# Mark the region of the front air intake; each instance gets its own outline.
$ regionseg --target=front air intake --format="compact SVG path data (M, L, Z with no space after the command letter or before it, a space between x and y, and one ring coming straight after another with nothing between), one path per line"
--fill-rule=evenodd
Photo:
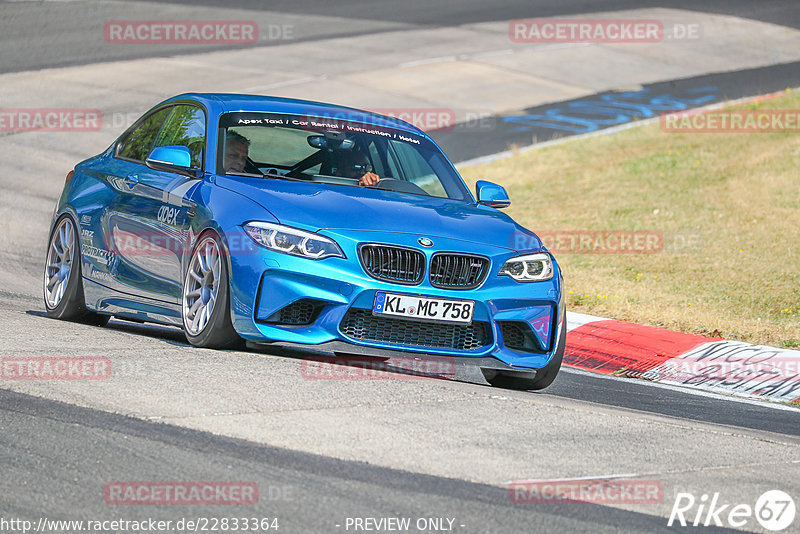
M461 351L474 351L492 343L491 329L488 323L476 321L466 325L431 323L395 318L382 317L373 315L371 310L350 309L340 324L340 332L352 339L362 341L371 341L396 345L443 348Z
M425 270L425 256L419 251L408 248L376 244L364 244L359 249L359 255L363 267L370 276L379 280L394 283L410 285L416 285L422 281Z
M471 289L481 285L489 270L489 260L484 257L465 254L449 253L437 253L432 257L429 277L431 284L435 287L449 289Z

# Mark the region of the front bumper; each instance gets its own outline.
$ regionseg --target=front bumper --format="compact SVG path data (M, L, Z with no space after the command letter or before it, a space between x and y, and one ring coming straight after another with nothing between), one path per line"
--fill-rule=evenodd
M536 370L530 370L512 366L492 357L433 357L389 349L361 346L339 341L333 341L317 345L309 345L280 342L264 343L250 342L250 348L259 349L273 355L301 358L308 364L301 371L305 378L312 380L331 380L335 379L372 380L389 376L397 380L427 378L454 380L489 385L488 381L498 374L512 375L532 379L536 374Z
M432 355L470 360L488 367L487 358L504 369L534 370L544 366L553 358L565 318L561 275L556 264L554 277L546 282L521 283L496 275L503 262L493 255L491 270L484 283L477 288L469 290L442 289L431 286L426 279L420 285L408 286L384 282L371 277L362 269L357 254L357 244L367 238L344 240L340 234L336 239L348 257L316 261L273 252L262 248L246 254L231 253L231 304L234 329L244 338L254 343L282 343L321 347L325 344L338 343L340 352L377 355L383 350L412 355ZM422 323L401 319L402 325L373 317L371 312L376 291L475 301L473 329L485 329L482 337L439 323ZM276 320L281 310L301 301L316 305L311 324L286 324ZM534 342L521 349L519 344L510 349L508 324L528 327ZM486 255L486 247L465 251L465 242L438 238L436 242L446 249ZM393 244L413 246L419 236L408 234L392 234ZM416 344L414 335L425 331L424 343ZM465 345L458 342L465 336L472 336ZM514 254L507 250L499 253L509 257Z

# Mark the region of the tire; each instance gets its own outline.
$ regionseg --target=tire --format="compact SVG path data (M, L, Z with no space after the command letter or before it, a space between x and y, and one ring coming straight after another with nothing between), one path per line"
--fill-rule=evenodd
M67 213L57 220L49 238L44 268L43 285L43 296L47 315L52 318L79 322L102 327L109 322L110 316L93 312L86 308L81 273L81 260L77 227L71 217Z
M562 363L565 350L566 330L566 319L562 323L559 343L552 359L546 366L537 370L535 377L531 378L524 377L512 374L499 374L486 380L493 386L508 389L531 390L543 390L552 384L559 372Z
M212 231L201 235L194 249L184 278L181 307L185 335L190 344L197 347L221 349L244 347L244 341L236 332L232 325L230 309L229 278L226 258L219 238Z

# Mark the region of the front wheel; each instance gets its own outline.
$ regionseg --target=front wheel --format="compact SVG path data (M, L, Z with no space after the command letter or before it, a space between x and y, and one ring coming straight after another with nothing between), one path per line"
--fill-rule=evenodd
M559 372L562 363L565 350L566 332L566 319L563 319L559 342L554 355L550 362L543 368L538 369L534 377L530 378L508 374L507 375L500 373L491 378L486 379L492 386L509 389L530 390L542 390L551 385Z
M56 223L51 234L48 246L43 280L44 300L47 315L52 318L74 321L103 327L109 320L110 316L89 311L86 307L81 276L81 261L76 226L70 216L65 214Z
M187 339L194 346L208 348L237 348L243 346L243 341L233 328L230 311L229 282L227 263L219 238L210 232L201 236L193 252L184 281L182 295L182 314L184 329Z

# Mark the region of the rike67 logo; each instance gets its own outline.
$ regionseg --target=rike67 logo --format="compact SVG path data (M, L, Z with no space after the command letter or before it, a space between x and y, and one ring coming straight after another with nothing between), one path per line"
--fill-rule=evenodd
M668 526L715 526L720 527L727 526L739 528L755 526L751 523L754 518L767 531L782 531L791 525L794 521L796 513L796 505L791 496L780 490L769 490L757 498L754 507L746 503L733 504L720 497L720 493L716 492L711 496L704 494L698 499L691 493L677 493L675 500L668 522Z

